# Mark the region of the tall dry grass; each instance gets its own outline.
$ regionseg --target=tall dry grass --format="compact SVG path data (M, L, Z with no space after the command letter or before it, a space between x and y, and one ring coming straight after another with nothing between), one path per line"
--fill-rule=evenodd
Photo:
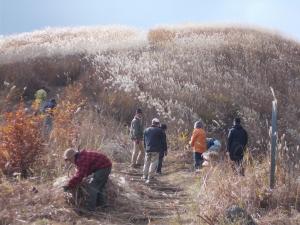
M199 216L199 220L206 224L201 218L208 218L208 221L213 221L213 224L231 224L226 218L226 210L235 205L245 209L252 217L262 225L281 224L297 224L300 222L299 217L300 206L299 197L299 182L287 173L279 164L276 173L276 188L272 190L269 187L269 176L270 170L269 165L270 159L266 158L262 162L252 161L254 162L245 161L246 177L237 176L233 171L229 162L224 162L214 167L206 169L200 181L200 187L198 193L198 206L193 210Z
M181 136L189 136L193 122L201 117L205 122L210 135L218 136L224 141L233 118L237 115L241 116L250 136L250 150L259 155L268 147L271 100L270 85L274 88L278 100L279 112L279 136L284 134L287 145L292 152L300 143L300 139L298 130L299 124L299 70L300 51L299 43L262 30L237 27L203 27L195 25L187 26L152 28L147 34L133 29L118 27L112 27L65 29L51 29L2 38L0 43L4 47L1 53L0 81L12 85L16 84L16 88L28 98L32 98L34 92L42 85L47 85L52 96L63 87L77 80L83 84L83 93L99 113L113 117L122 123L129 124L136 107L144 108L145 121L148 125L153 117L158 117L169 126L171 139L181 150L186 143L179 140ZM11 58L18 59L18 56L22 61L7 63ZM25 54L24 46L31 51L30 55ZM33 47L41 45L43 50ZM216 127L212 121L217 121L218 126ZM69 45L76 46L68 50ZM87 47L94 45L94 49Z
M149 124L151 117L157 116L168 123L172 131L175 131L177 137L183 132L188 132L196 119L201 118L210 126L213 120L217 121L222 131L226 133L234 116L239 115L244 119L244 123L250 135L250 141L251 149L265 149L267 145L270 116L271 93L270 86L274 87L279 103L279 131L281 136L285 132L287 142L295 147L299 143L298 126L298 102L294 100L299 96L299 66L299 44L270 33L266 33L253 29L227 28L203 28L195 26L184 28L162 28L154 29L149 32L149 44L141 48L135 48L119 51L107 51L90 58L96 69L89 87L98 90L98 96L105 100L120 95L127 96L127 100L121 101L117 106L124 116L129 113L128 106L134 107L139 105L145 108L145 114ZM106 104L106 110L110 110L109 104ZM103 100L99 101L103 104Z
M43 180L52 180L66 172L60 155L69 145L101 149L117 162L130 161L130 141L127 134L127 127L137 107L143 107L145 123L149 125L152 117L159 117L161 121L168 124L168 136L171 150L183 150L189 138L194 120L201 118L205 121L209 136L216 136L222 140L224 147L228 130L234 116L241 116L250 137L249 147L250 155L259 155L246 167L246 178L236 177L225 162L215 168L209 169L201 181L199 196L200 212L217 223L223 220L221 216L227 206L234 203L244 207L264 224L272 224L271 216L277 213L285 219L299 209L299 188L295 178L299 173L299 123L300 53L299 43L262 30L233 27L220 27L212 28L197 26L163 27L150 30L148 34L127 28L104 28L53 29L7 37L0 39L0 78L1 96L6 96L8 90L13 90L15 102L22 93L30 100L35 90L45 84L50 91L50 95L59 94L56 118L53 133L46 146L45 165L40 166L40 174ZM279 113L279 134L280 140L277 176L277 187L272 193L268 189L268 161L270 114L272 96L270 90L271 85L274 89L278 99ZM3 104L0 111L5 111L14 109ZM76 81L80 83L81 87L71 85ZM83 98L87 104L82 105ZM9 89L4 90L5 84Z

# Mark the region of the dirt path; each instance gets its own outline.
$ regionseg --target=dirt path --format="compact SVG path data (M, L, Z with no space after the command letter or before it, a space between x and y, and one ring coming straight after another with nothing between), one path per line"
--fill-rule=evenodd
M136 169L129 168L128 164L115 164L114 169L116 176L125 180L126 185L128 185L130 190L134 191L136 195L133 195L139 199L137 205L138 209L128 218L131 224L179 224L183 223L179 221L182 214L187 212L187 208L190 202L188 194L177 184L172 184L168 179L168 175L172 174L171 164L165 164L163 175L157 176L147 185L144 180L141 179L142 175L142 168ZM132 213L124 211L120 216L123 214Z
M108 200L109 207L104 209L99 208L94 212L81 211L84 208L79 208L67 203L65 194L62 190L61 186L54 185L52 180L47 183L37 181L35 182L28 180L16 182L14 192L10 193L10 197L6 196L9 207L5 208L0 214L0 221L6 221L2 224L58 224L65 225L69 224L80 225L90 224L91 225L107 224L112 225L151 225L184 225L191 224L190 217L185 215L190 215L194 196L190 191L191 186L195 180L195 175L190 172L187 165L173 158L173 161L169 159L164 163L162 176L157 176L150 184L146 184L142 178L142 168L136 169L131 169L128 163L114 163L113 167L113 171L110 176L110 180L107 186Z

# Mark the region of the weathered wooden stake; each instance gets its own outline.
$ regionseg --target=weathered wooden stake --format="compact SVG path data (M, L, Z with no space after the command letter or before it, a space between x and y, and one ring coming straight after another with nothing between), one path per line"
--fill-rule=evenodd
M275 185L275 176L276 158L277 140L277 101L273 90L271 87L271 89L274 99L272 102L272 125L271 144L271 159L270 178L270 189L273 189Z

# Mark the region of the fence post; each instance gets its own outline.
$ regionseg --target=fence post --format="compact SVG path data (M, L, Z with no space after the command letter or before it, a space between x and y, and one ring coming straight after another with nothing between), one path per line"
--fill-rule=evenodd
M277 140L277 101L275 96L274 91L271 86L271 89L274 99L272 102L272 125L271 144L271 159L270 178L270 189L273 189L275 185L275 176L276 158Z

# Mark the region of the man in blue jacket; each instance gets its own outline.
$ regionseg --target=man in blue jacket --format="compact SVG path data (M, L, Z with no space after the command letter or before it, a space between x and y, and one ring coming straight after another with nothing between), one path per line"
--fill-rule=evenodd
M146 180L146 183L149 183L151 179L152 179L157 168L158 163L159 159L159 154L162 150L166 148L166 136L164 132L160 127L160 123L159 119L155 118L152 121L152 125L145 130L144 133L144 146L146 153L145 161L143 171L143 176L142 178Z

